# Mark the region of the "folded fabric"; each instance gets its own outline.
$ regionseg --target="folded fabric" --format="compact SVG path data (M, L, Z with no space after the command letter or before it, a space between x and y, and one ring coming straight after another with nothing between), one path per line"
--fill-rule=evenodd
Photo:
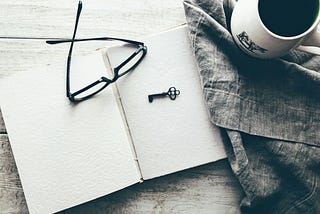
M283 213L320 212L320 204L318 183L319 179L320 143L320 57L294 50L283 57L276 59L262 60L251 57L242 52L235 44L230 32L230 19L234 5L231 0L185 0L184 4L187 21L190 32L190 39L198 66L204 95L212 122L222 128L226 137L225 144L232 169L239 180L246 195L240 206L250 208L246 211L257 211L267 213Z
M195 0L191 1L185 1L185 10L188 24L191 34L191 40L199 67L203 85L205 98L208 104L212 121L222 127L238 130L255 135L298 142L308 143L312 145L320 145L320 57L297 51L293 51L282 59L263 60L252 58L241 51L234 42L228 27L233 6L228 1L218 0Z

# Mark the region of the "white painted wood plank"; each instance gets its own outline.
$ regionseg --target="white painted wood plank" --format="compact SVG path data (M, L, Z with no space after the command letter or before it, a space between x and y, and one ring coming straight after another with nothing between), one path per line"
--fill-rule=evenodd
M14 39L0 39L0 78L17 73L22 72L27 72L31 70L35 67L42 67L51 64L66 64L66 61L70 44L65 43L63 44L50 45L45 43L45 40L39 39L36 40L32 39L28 40ZM89 53L100 47L106 46L111 43L103 42L87 42L83 43L76 43L74 46L74 54L82 54Z
M0 213L27 213L27 207L23 192L21 185L12 153L10 145L8 139L7 135L0 134Z
M6 130L4 122L2 117L1 106L0 107L0 134L6 134Z
M129 37L136 38L140 36L152 33L156 33L180 24L185 23L185 19L182 0L121 0L111 0L107 1L99 0L85 0L83 3L83 8L79 26L78 37L89 37L106 36ZM26 0L28 1L20 0L12 1L4 0L0 0L0 37L40 37L44 38L51 37L68 38L72 36L73 27L77 8L77 1L54 0L36 1Z

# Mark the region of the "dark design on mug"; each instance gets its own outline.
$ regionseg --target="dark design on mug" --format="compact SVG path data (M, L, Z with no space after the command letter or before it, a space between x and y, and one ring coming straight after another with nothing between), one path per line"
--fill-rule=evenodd
M243 32L237 35L237 37L241 44L248 50L253 53L255 53L255 51L259 51L260 53L264 53L268 51L268 50L261 47L257 45L249 38L248 34L244 31Z

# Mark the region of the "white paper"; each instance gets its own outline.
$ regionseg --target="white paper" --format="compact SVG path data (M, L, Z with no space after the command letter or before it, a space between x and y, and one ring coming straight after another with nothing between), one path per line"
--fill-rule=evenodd
M142 173L144 179L152 178L221 159L226 157L221 138L220 133L217 127L211 124L202 95L199 77L189 41L186 27L182 27L143 40L146 44L148 48L148 52L146 56L136 69L129 74L121 78L118 83L120 94L132 135ZM154 99L153 103L148 103L148 94L163 92L167 91L173 85L182 92L174 101L167 98ZM108 49L108 54L111 64L118 65L125 54L125 48L118 47Z
M30 213L50 213L59 211L116 191L139 181L140 177L134 161L131 149L118 107L110 86L103 92L91 99L75 105L70 102L65 95L65 67L58 66L54 69L46 67L37 71L19 75L11 78L1 80L0 87L0 103L10 141ZM73 60L71 72L85 74L84 78L89 78L106 72L100 52L96 53L86 58L81 57ZM81 72L81 69L86 69L86 72Z

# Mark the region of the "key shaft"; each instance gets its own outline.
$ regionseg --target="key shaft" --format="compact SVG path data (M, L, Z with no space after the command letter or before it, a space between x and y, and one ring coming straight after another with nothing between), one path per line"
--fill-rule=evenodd
M165 97L169 94L166 92L162 92L164 93L160 93L148 95L148 98L149 102L152 102L154 98L161 97Z

